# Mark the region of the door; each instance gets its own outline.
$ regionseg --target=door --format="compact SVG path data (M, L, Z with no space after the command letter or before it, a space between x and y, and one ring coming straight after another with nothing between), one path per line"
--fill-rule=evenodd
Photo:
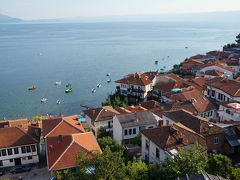
M21 165L21 158L16 158L15 160L14 158L15 166L20 165Z

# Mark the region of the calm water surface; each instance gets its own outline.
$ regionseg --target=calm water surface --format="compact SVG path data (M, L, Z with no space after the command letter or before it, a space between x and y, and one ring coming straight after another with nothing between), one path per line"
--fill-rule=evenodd
M0 118L14 119L33 116L50 113L56 115L62 113L66 115L75 114L82 110L79 104L84 104L95 107L100 106L102 101L106 99L107 95L114 91L115 86L114 81L129 73L160 69L165 66L169 69L175 64L183 60L187 57L200 53L204 53L211 50L220 50L222 45L230 42L234 42L235 36L240 32L240 24L232 24L178 23L159 23L113 23L57 24L0 24ZM72 83L73 92L65 95L66 83ZM110 71L112 82L108 84L106 75ZM37 86L36 91L28 91L27 88L33 85ZM40 99L44 97L48 99L47 104L41 104ZM59 86L54 85L56 81L61 81L63 85ZM154 64L154 60L160 60L159 66ZM103 85L98 90L96 86L99 82ZM56 101L61 99L61 104L57 106ZM96 88L96 93L92 94L91 89ZM42 56L37 55L41 52ZM187 45L188 49L184 49Z

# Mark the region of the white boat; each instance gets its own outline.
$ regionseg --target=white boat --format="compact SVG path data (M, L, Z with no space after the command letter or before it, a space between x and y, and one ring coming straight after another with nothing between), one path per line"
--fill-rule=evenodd
M108 72L106 76L110 76L110 72L109 74Z
M61 81L58 81L54 84L58 85L61 85Z
M100 88L101 86L100 82L98 85L97 83L97 88Z
M42 53L40 52L39 51L38 56L42 56Z
M96 91L96 89L94 87L92 90L92 93L95 93Z
M47 99L48 98L42 98L41 101L42 103L46 103Z
M110 83L111 81L111 79L108 79L107 82Z
M59 104L61 103L60 100L57 100L56 103Z

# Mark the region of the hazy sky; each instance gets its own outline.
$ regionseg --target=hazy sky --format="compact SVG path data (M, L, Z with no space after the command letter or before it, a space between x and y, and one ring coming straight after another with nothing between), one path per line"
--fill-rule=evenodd
M60 18L66 17L87 16L105 16L120 15L143 14L149 14L172 13L199 12L225 11L240 10L240 0L0 0L0 13L8 15L14 17L25 19L37 19Z

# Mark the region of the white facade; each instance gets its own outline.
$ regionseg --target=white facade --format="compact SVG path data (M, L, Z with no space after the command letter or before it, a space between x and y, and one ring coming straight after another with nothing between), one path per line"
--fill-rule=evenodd
M227 76L228 74L229 78L233 78L233 72L217 66L213 65L211 66L205 67L201 69L197 72L197 74L204 75L206 71L213 70L217 70L223 72L225 72L225 76Z
M228 101L237 100L235 101L240 101L240 97L234 97L230 95L219 89L213 87L207 86L207 89L206 96L214 99L217 101L221 102Z
M92 130L94 131L94 133L96 138L99 132L98 131L102 128L111 130L113 126L113 118L107 119L108 120L103 120L95 122L92 122L90 116L89 118L86 114L86 120Z
M38 163L39 161L38 152L37 154L38 149L37 144L32 144L30 145L26 145L13 147L3 148L0 149L0 168L3 167L8 167L17 165L21 165L34 163Z
M228 107L227 107L220 105L219 108L218 114L220 118L220 121L232 121L230 120L236 121L240 121L240 110L236 110L232 108Z
M158 147L154 142L150 141L147 137L142 134L142 141L141 150L141 154L143 158L143 160L145 160L151 163L160 164L160 162L164 161L166 158L170 156L170 154L164 150Z
M123 140L127 140L135 138L139 133L142 130L150 128L153 128L157 126L157 123L153 124L149 124L138 126L127 127L123 128L118 120L116 116L114 116L113 121L113 139L117 140L119 144L120 145L124 144ZM158 120L159 118L159 117L155 115L153 116L156 116Z

